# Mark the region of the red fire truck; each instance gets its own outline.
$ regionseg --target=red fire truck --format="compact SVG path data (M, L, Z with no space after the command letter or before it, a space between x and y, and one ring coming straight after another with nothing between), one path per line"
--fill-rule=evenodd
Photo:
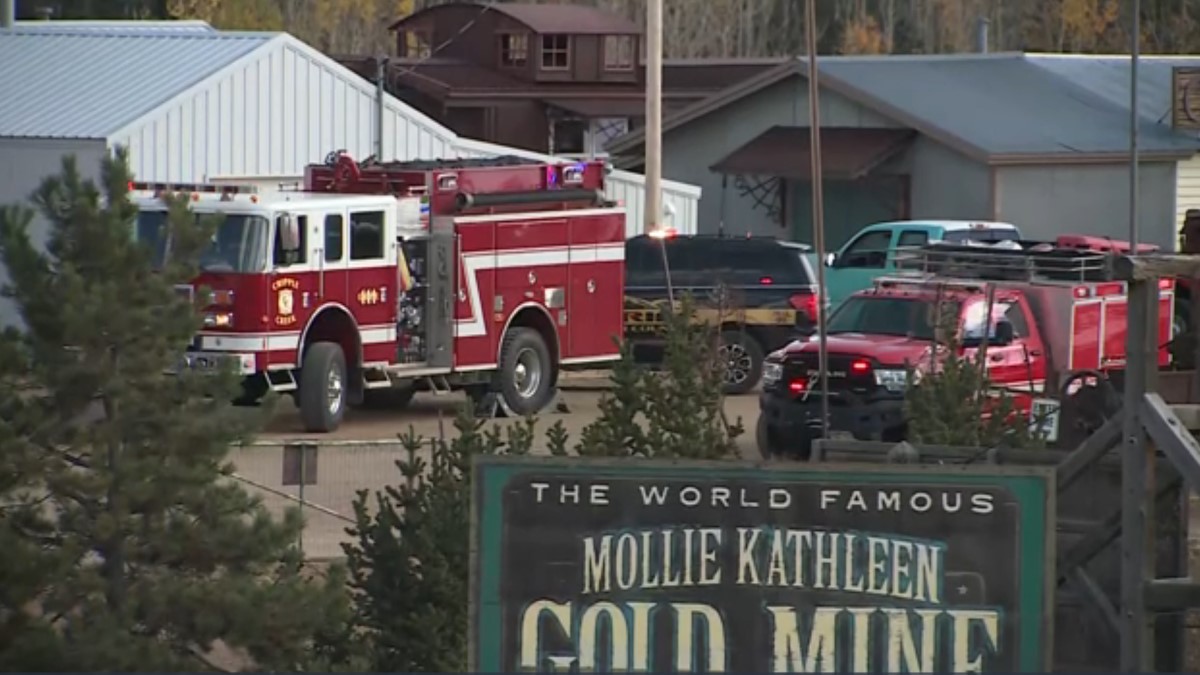
M1111 255L1121 247L1104 246L1100 251L1088 245L1089 238L1066 235L1051 243L1017 242L985 246L932 244L897 256L901 271L850 297L827 321L829 430L864 440L899 441L905 437L904 401L910 365L919 376L939 367L935 341L937 306L957 318L963 357L973 358L986 349L983 361L992 385L1011 394L1018 408L1039 424L1047 442L1072 446L1103 423L1115 409L1125 358L1127 295L1123 282L1111 280ZM794 343L768 356L764 374L756 441L764 455L795 454L806 457L813 438L821 437L821 389L817 336ZM1173 302L1173 285L1166 279L1161 283L1158 321L1160 334L1159 365L1167 365Z
M618 357L615 339L622 331L625 212L602 196L607 167L600 161L543 165L515 157L359 164L344 153L331 153L325 163L309 166L303 190L262 193L239 186L135 184L139 237L161 247L165 214L162 192L190 192L195 213L224 216L201 263L202 275L180 291L191 294L207 289L204 324L185 358L192 367L206 368L230 359L245 378L245 399L256 399L269 390L293 393L306 430L322 432L338 428L348 404L356 404L387 388L400 406L418 390L441 392L464 388L474 401L510 414L533 414L550 402L563 366L610 361Z

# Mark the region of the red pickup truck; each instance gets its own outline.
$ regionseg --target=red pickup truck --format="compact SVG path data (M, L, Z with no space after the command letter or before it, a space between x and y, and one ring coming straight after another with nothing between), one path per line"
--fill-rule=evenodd
M1127 297L1124 284L1109 278L1111 245L1104 251L1088 250L1086 238L1067 235L1053 242L1019 242L993 246L933 244L907 252L898 272L849 297L827 321L829 429L862 440L899 441L905 437L904 401L910 364L920 373L936 366L934 324L938 305L958 318L963 357L975 358L987 332L985 366L993 387L1010 392L1023 413L1049 413L1042 429L1051 443L1057 441L1061 400L1083 401L1104 378L1118 380L1125 363ZM765 362L756 438L763 456L807 456L813 439L821 436L821 393L817 336L775 350ZM1159 335L1170 336L1174 294L1170 280L1160 283ZM1170 355L1165 346L1159 348L1159 365L1169 364Z

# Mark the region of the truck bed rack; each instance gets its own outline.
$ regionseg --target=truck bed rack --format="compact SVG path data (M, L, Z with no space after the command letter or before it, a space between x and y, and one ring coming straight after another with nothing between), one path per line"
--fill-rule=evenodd
M897 249L894 259L899 276L942 277L991 281L1094 282L1114 280L1114 254L1059 245L1055 242L1033 241L1001 242L997 245L965 245L937 242L918 247Z

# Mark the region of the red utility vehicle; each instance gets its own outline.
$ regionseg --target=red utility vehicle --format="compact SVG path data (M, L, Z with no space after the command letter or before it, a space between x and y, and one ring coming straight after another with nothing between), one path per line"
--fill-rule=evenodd
M618 359L614 338L622 332L625 213L602 196L607 167L601 162L543 164L517 158L358 163L344 153L332 153L323 164L307 167L304 190L260 194L230 186L140 185L138 236L162 247L163 191L191 191L194 212L224 216L201 265L203 272L184 292L209 289L204 326L185 358L194 367L208 367L229 359L246 378L246 399L256 399L269 389L294 393L306 430L331 431L340 425L346 405L358 403L384 389L395 389L392 402L403 405L418 388L440 392L463 388L479 403L494 403L507 413L532 414L551 401L561 367Z
M904 400L910 364L919 374L937 367L934 342L937 307L957 318L963 356L973 358L985 349L983 361L993 386L1011 393L1021 411L1042 421L1041 431L1049 442L1073 443L1102 424L1111 405L1125 364L1127 295L1124 283L1110 279L1112 247L1099 251L1087 247L1088 239L1066 234L1053 243L1027 242L1003 243L992 246L933 244L903 254L897 264L901 271L850 297L828 320L827 333L830 429L863 440L903 440L905 433ZM817 337L798 341L770 355L765 367L756 440L765 454L807 454L812 439L820 436L821 393ZM1166 279L1161 284L1158 322L1163 344L1169 339L1173 304L1173 285ZM1159 347L1159 365L1168 365L1170 357L1165 345Z

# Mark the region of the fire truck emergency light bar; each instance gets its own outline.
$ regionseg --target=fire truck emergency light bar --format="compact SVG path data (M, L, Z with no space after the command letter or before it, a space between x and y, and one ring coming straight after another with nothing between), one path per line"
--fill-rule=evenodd
M130 191L150 191L158 195L166 192L185 193L191 193L195 199L201 193L212 194L220 194L224 199L236 194L250 194L255 195L259 192L257 186L250 184L211 184L143 182L130 181L128 187Z
M1006 248L995 245L958 245L941 242L897 250L894 258L896 269L902 273L998 281L1068 281L1077 282L1113 280L1113 254L1062 246L1051 242L1018 241L1000 243L1020 248Z

